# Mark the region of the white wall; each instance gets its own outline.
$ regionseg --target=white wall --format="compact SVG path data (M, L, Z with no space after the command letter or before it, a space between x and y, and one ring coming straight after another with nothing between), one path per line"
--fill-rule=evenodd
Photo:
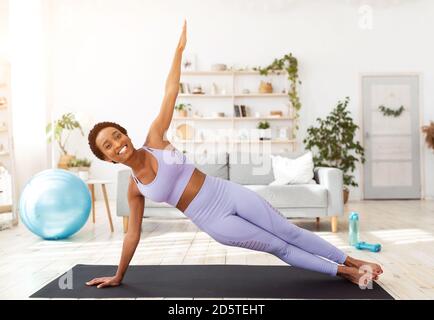
M14 0L9 2L8 10L9 24L9 40L7 52L11 65L11 100L13 123L13 133L16 165L17 187L19 193L32 175L47 168L47 162L45 132L45 127L47 100L46 75L46 41L44 29L44 0Z
M0 0L0 58L4 58L7 54L7 50L6 50L8 39L8 1L6 0Z
M424 124L434 117L434 59L434 48L430 39L434 28L434 2L430 0L402 1L285 1L281 0L265 1L203 1L186 0L182 1L104 0L56 0L52 2L51 49L51 99L53 107L59 114L66 110L85 112L87 119L94 122L104 120L115 121L124 125L129 131L134 143L142 143L150 123L157 113L161 102L165 80L184 17L188 20L188 50L198 54L198 69L205 69L217 62L241 66L267 65L275 58L291 52L299 59L301 84L300 93L302 103L300 139L317 117L326 115L334 106L336 101L347 96L351 97L351 112L358 123L361 119L359 83L359 74L363 72L422 72L423 93L421 98ZM360 4L372 4L373 22L372 29L361 29L360 24ZM115 177L115 166L95 160L92 168L97 175ZM77 137L71 151L83 156L90 156L86 138ZM434 158L431 151L425 150L426 177L434 177ZM426 179L426 194L434 198L434 179ZM359 189L352 193L352 199L360 196ZM110 194L115 196L112 188Z

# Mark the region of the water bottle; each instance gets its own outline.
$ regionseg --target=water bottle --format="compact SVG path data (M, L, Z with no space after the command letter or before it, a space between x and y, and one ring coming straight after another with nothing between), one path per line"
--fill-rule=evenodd
M349 217L349 243L351 246L355 246L359 241L359 216L357 212L351 212L350 216Z

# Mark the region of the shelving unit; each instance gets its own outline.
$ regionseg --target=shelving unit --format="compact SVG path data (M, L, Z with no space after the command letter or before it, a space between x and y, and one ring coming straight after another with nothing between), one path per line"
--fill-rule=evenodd
M294 143L297 141L294 139L290 140L292 139L280 140L277 139L273 140L232 140L228 141L228 143L241 144L243 143L248 144L257 143L257 144L261 143L284 144L290 143ZM178 140L175 142L182 143L191 143L200 144L205 142L206 141L194 140ZM207 140L206 143L220 143L224 141L218 140Z
M173 117L172 119L176 121L210 121L210 120L215 121L213 120L220 121L241 121L262 120L292 120L295 118L291 117L287 117L281 116L283 117Z
M264 93L260 94L238 94L234 95L224 94L179 94L178 97L185 98L257 98L278 97L288 97L288 95L284 93Z
M204 70L206 71L184 71L183 70L182 75L187 75L187 76L191 75L195 76L202 75L213 75L211 76L218 75L229 75L233 76L240 75L259 75L259 71L249 70L243 70L245 71L239 70L241 71L235 70L215 71L208 71ZM286 71L274 71L273 74L278 75L286 75Z
M177 103L191 104L193 115L185 117L174 116L169 133L172 142L181 146L184 151L188 144L196 145L200 144L207 145L221 143L232 149L244 144L253 144L266 143L295 151L297 147L297 140L291 137L292 128L295 124L294 110L289 106L287 73L283 71L269 73L266 78L257 71L230 71L182 71L180 83L200 83L203 88L203 81L215 84L220 88L224 82L224 90L211 95L212 89L205 89L203 93L198 94L188 93L179 93ZM265 140L260 140L248 132L249 137L240 137L241 131L256 129L255 121L269 121L271 129L282 122L285 124L280 126L288 129L288 136L284 138L273 138ZM285 76L279 80L285 84L276 90L273 82L273 93L258 93L248 85L250 93L243 93L242 89L246 89L246 81L254 84L253 88L258 88L260 80L269 81L275 81L276 77ZM257 112L261 112L260 116L253 116L249 114L245 117L234 117L234 105L244 105L250 108L252 103ZM190 140L181 139L177 135L177 129L180 125L189 126L194 130L193 134L194 138ZM214 124L214 131L229 130L228 136L223 136L219 132L212 138L205 138L197 137L198 133L204 130L211 130ZM266 114L271 110L283 110L283 116L271 116ZM224 112L225 116L215 116L205 115L211 112ZM252 77L258 77L252 82ZM276 100L281 103L276 105Z
M10 64L6 61L0 59L0 167L2 168L0 174L0 213L2 216L6 214L10 214L10 219L7 219L7 224L16 225L18 222L18 213L16 197L17 197L15 182L15 165L13 147L12 122L11 106L10 71ZM0 222L0 229L4 228L4 218Z

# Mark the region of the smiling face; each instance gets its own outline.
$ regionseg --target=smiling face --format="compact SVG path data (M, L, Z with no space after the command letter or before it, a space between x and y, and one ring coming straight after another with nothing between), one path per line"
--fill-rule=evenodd
M106 161L112 161L122 163L126 161L132 154L134 150L130 139L127 135L123 134L120 130L114 127L106 127L99 132L96 138L95 142L97 146L101 151L104 155Z

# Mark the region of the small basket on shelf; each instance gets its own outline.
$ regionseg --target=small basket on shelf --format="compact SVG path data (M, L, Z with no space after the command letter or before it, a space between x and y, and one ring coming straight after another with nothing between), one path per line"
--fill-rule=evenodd
M264 94L268 94L273 92L273 88L271 83L270 82L266 82L261 80L259 88L259 93Z

